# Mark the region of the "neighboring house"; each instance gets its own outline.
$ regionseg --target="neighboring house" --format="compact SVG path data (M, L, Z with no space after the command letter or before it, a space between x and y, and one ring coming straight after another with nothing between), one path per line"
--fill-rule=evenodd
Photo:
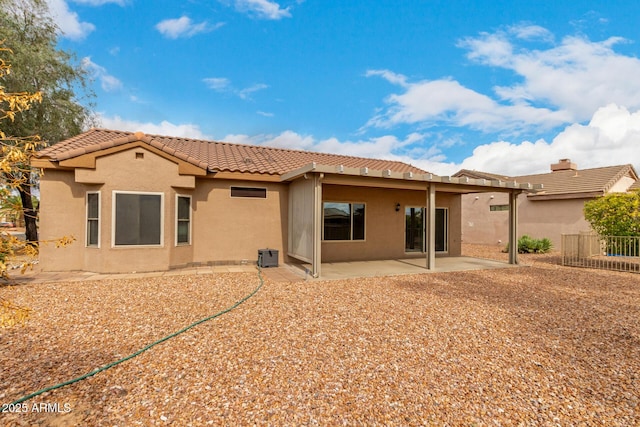
M106 272L154 271L193 265L256 262L259 248L279 250L280 262L298 261L311 264L313 274L319 276L322 262L328 262L425 257L427 268L434 268L436 253L446 256L459 256L461 252L461 194L492 191L515 203L518 194L529 189L528 185L462 178L439 177L405 163L337 155L97 129L93 129L40 151L31 164L44 170L41 181L40 237L45 240L73 235L78 241L61 250L45 244L41 247L40 264L44 271L63 271L76 270ZM515 251L510 256L511 262L517 262Z
M457 177L480 178L508 181L528 182L543 185L542 189L536 192L522 195L518 198L518 236L526 234L536 238L549 238L557 249L561 248L561 234L573 234L590 230L590 224L584 219L583 208L585 202L612 192L625 192L638 186L638 175L631 164L579 170L576 164L567 159L562 159L556 164L551 164L551 173L510 177L462 169L452 176ZM466 243L506 245L508 234L508 201L503 194L493 193L463 195L462 241Z

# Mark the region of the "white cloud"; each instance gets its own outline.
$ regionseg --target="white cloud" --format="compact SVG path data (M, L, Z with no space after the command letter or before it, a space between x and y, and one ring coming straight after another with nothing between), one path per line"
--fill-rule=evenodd
M86 57L82 59L82 67L89 72L92 76L100 81L101 86L104 91L108 92L112 92L118 90L122 88L122 82L115 77L109 74L105 68L93 62L90 57Z
M366 77L379 76L391 83L398 85L402 87L410 87L407 83L407 77L401 74L395 73L389 70L368 70L365 74Z
M391 135L356 141L341 141L335 138L319 140L309 135L302 135L290 130L275 135L263 134L251 136L240 134L226 135L222 140L238 143L305 150L373 158L402 161L440 175L450 175L463 168L514 176L549 172L551 164L562 158L570 158L581 169L633 163L636 170L640 172L640 116L640 110L632 113L623 107L612 104L598 109L587 125L573 124L568 126L550 142L543 140L515 142L498 141L476 147L471 156L459 163L447 161L446 156L436 147L425 148L428 136L414 132L403 140Z
M577 122L588 120L601 107L611 103L640 109L640 59L615 52L613 47L626 41L615 36L595 43L583 37L567 37L555 44L553 35L545 28L533 25L518 25L493 33L485 33L461 40L458 45L467 50L467 57L479 65L512 71L515 84L494 87L490 92L482 93L464 85L452 78L444 78L411 82L407 77L389 70L368 70L366 76L378 76L397 86L400 90L384 99L386 106L370 119L365 127L389 128L406 123L423 128L437 125L463 127L477 131L498 133L504 137L532 131L539 133ZM535 42L534 48L522 42Z
M389 107L368 121L368 126L387 128L402 124L416 124L424 126L439 124L468 127L486 132L518 132L533 126L550 129L566 122L571 117L563 111L555 111L545 108L538 108L523 104L505 105L499 103L488 96L465 87L455 80L447 79L409 83L395 74L389 75L381 72L369 71L367 75L378 75L393 83L400 85L405 89L404 93L389 95L386 100Z
M266 0L234 0L235 6L238 11L254 16L260 19L277 20L287 17L292 17L289 11L289 7L282 9L278 3Z
M583 37L565 37L559 45L551 45L546 49L528 49L516 46L510 38L510 33L500 32L493 34L482 34L476 38L468 38L462 41L461 46L469 49L468 58L486 66L503 68L513 71L523 81L510 86L493 88L497 95L503 100L514 103L544 103L558 111L566 111L574 121L586 120L600 107L611 103L615 103L633 108L640 108L640 82L636 77L640 72L640 59L616 53L613 49L615 45L624 42L622 38L612 37L600 42L593 42Z
M66 0L46 0L52 17L60 29L63 37L77 41L82 40L95 30L95 26L90 23L81 21L77 13L70 11Z
M269 87L268 85L260 83L253 85L243 89L238 89L234 88L230 80L223 77L212 77L203 79L203 81L207 87L217 92L224 93L232 93L244 100L251 100L251 94Z
M109 117L101 115L99 117L102 126L109 129L134 132L140 131L148 134L179 137L199 139L212 140L212 137L202 132L198 125L194 124L175 124L167 121L163 121L159 123L143 122L133 121L124 119L119 116L115 116Z
M225 92L229 90L230 86L230 80L226 78L216 77L211 77L213 78L208 78L202 79L209 88L219 92Z
M474 149L473 154L458 165L450 164L442 168L443 173L451 174L461 168L472 169L509 175L519 175L548 172L551 163L555 163L562 158L570 158L580 169L632 163L639 172L640 162L640 111L632 112L615 104L610 104L597 110L587 125L575 124L569 125L550 142L539 140L534 142L526 141L516 144L504 141L500 141L478 146Z
M251 99L250 95L255 92L268 88L269 86L265 84L256 84L249 87L242 89L238 91L238 95L241 99L248 100L246 99Z
M192 22L190 18L186 16L175 19L169 19L159 22L155 27L162 35L170 39L175 39L183 37L188 38L197 34L209 32L219 28L225 24L219 23L212 25L205 21L197 24Z

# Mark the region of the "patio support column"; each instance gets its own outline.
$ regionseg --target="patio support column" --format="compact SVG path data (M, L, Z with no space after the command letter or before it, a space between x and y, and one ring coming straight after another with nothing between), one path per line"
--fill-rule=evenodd
M426 256L426 267L429 271L435 269L435 185L429 182L426 193L426 220L425 227L426 247L427 251Z
M322 219L323 215L322 196L322 180L325 175L321 173L319 174L313 174L313 180L314 184L313 189L313 237L312 260L312 276L316 278L320 277L321 271L321 253L322 231Z
M515 191L511 191L509 194L509 264L518 264L518 252L517 221L518 217L517 212L517 199L519 192Z

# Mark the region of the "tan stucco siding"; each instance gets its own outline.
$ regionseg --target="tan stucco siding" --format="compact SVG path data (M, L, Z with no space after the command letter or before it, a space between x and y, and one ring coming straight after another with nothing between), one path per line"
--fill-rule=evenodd
M44 242L51 241L65 236L73 237L77 240L65 248L55 248L54 243L42 243L40 247L39 262L43 271L64 271L83 270L85 265L85 192L89 190L98 190L99 186L76 185L74 181L74 175L72 171L46 170L40 181L39 239Z
M524 193L518 197L518 237L526 234L536 239L549 238L556 249L560 248L562 234L572 234L590 230L590 226L584 218L583 209L586 199L529 200ZM499 245L506 245L508 238L508 227L509 211L490 211L490 205L508 205L508 195L504 193L477 193L462 196L463 216L462 222L463 238L464 243Z
M65 250L65 255L46 249L40 256L44 270L80 270L115 273L165 270L175 264L183 264L190 261L192 248L188 246L176 247L175 226L176 194L189 195L193 193L194 177L179 175L177 164L142 148L136 148L96 158L96 169L77 169L73 172L46 171L41 190L44 203L40 219L41 236L49 238L72 233L78 240ZM115 192L149 193L162 195L162 233L161 244L157 246L115 246L113 239L114 222L113 201ZM100 232L99 247L86 247L86 206L85 199L87 191L100 191Z
M322 256L322 262L330 262L385 259L424 256L420 254L406 254L405 249L405 206L424 207L426 203L426 191L383 189L377 188L345 186L326 184L322 188L323 202L340 202L365 203L365 241L323 241L321 246ZM438 193L436 197L436 207L449 208L449 255L455 256L460 254L460 196ZM400 210L396 211L397 202L401 205Z
M568 199L564 200L534 201L522 200L519 205L519 236L526 234L537 239L544 238L549 238L552 242L555 249L559 250L561 246L561 234L575 234L590 230L590 225L584 218L583 209L586 199ZM524 199L525 195L520 198Z
M477 193L477 194L462 195L462 209L463 213L462 224L462 241L466 243L497 245L506 244L508 240L509 211L491 211L491 206L508 205L509 201L509 196L505 193ZM519 196L520 203L523 196Z
M282 263L286 252L287 230L288 188L286 184L210 179L198 179L194 197L194 250L193 261L197 263L256 262L258 249L269 248L279 250L279 262ZM231 186L259 188L266 188L266 198L251 198L231 197Z

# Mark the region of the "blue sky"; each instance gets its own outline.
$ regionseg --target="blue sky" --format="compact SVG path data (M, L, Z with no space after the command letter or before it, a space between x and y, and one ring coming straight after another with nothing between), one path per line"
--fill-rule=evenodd
M405 161L437 174L448 175L462 168L515 175L546 172L559 158L570 158L582 168L631 163L640 171L640 59L639 2L605 1L448 1L222 0L46 0L62 32L59 46L74 52L93 77L101 126L106 128L328 152Z

